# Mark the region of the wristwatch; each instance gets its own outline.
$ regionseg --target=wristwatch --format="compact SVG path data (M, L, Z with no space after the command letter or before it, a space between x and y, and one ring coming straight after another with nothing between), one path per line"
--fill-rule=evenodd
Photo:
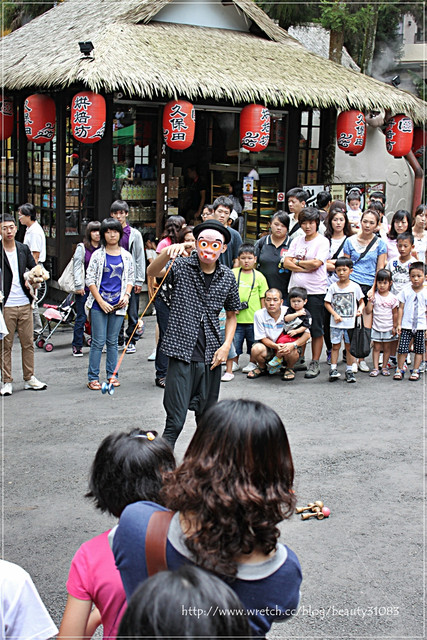
M300 261L301 260L297 259L295 264L297 265L295 266L299 266L300 262Z

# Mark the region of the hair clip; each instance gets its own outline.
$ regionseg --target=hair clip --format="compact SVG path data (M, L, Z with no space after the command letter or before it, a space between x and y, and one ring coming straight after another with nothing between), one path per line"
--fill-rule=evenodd
M149 440L150 441L154 440L156 436L153 432L150 431L145 434L138 434L131 437L136 438L144 438Z

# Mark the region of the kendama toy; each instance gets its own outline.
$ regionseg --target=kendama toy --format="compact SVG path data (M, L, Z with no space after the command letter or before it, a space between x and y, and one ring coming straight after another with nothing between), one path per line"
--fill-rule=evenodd
M296 513L301 514L301 520L307 520L314 517L320 520L329 517L330 513L331 513L329 508L324 506L324 503L321 501L317 501L312 503L308 503L307 507L300 507L296 509Z

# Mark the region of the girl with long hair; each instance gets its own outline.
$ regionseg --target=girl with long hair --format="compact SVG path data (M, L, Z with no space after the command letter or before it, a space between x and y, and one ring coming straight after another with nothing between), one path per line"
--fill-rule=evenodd
M387 246L383 239L378 237L375 232L377 231L380 221L380 217L379 212L369 209L362 214L361 221L361 230L356 234L346 239L343 249L344 256L353 259L353 270L350 276L350 279L360 285L365 298L365 306L373 296L375 280L377 272L385 267L387 255ZM372 317L368 315L365 310L363 319L365 327L370 329L372 325ZM358 366L359 370L363 372L370 372L369 368L364 359L360 359Z
M294 466L285 427L276 412L258 401L244 400L225 400L210 408L201 418L180 467L166 475L161 496L166 507L175 511L167 533L166 550L167 568L173 570L184 564L192 563L217 575L230 585L247 609L251 609L250 623L253 635L264 637L273 622L287 619L298 604L302 577L298 559L290 549L278 542L280 534L278 524L293 514L296 498L293 492ZM140 583L148 577L145 556L147 526L152 513L163 509L158 505L141 502L127 507L121 517L113 542L113 550L128 600ZM267 606L270 602L276 603L273 610Z
M411 232L412 226L412 216L407 210L399 210L394 213L392 218L389 231L385 239L387 246L387 261L393 260L399 258L399 253L397 249L397 238L400 234L408 231Z
M335 271L335 264L337 259L343 256L343 248L346 239L355 233L350 223L347 212L345 202L338 200L334 200L331 204L328 215L325 220L325 224L326 228L324 236L329 240L330 246L330 253L327 262L328 287L338 280ZM324 313L324 338L327 354L327 363L331 364L331 359L332 345L330 337L330 312L325 308Z
M90 260L94 251L99 248L100 240L100 229L101 223L98 221L91 221L87 225L83 242L77 245L73 258L73 266L74 280L76 288L75 295L75 303L76 317L74 327L72 346L72 355L76 357L83 357L82 346L83 348L84 328L87 318L85 310L85 303L89 294L89 290L85 284L85 276Z
M134 283L134 271L133 258L129 252L119 246L119 242L123 234L123 228L120 222L113 218L107 218L102 221L100 228L100 238L101 246L99 250L93 253L86 273L86 283L90 292L85 306L90 310L91 332L91 344L89 356L88 379L88 388L92 390L101 390L99 379L101 357L103 348L106 343L106 367L107 379L115 386L120 386L119 380L113 376L118 361L118 337Z

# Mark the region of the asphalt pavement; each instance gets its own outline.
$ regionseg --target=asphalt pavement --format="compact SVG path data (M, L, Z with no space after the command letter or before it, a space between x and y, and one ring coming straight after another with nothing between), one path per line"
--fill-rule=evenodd
M296 515L281 525L282 541L296 552L302 565L303 577L300 608L290 621L272 626L270 638L426 638L424 611L424 443L426 416L426 375L417 382L357 374L357 384L329 383L327 366L323 353L319 378L307 381L300 372L293 382L283 382L278 376L250 381L239 371L232 382L222 383L221 398L257 398L274 408L283 419L290 439L296 473L295 488L299 506L321 499L332 511L328 519L303 521ZM71 329L56 332L51 353L36 349L36 376L48 384L47 391L23 391L19 345L13 349L14 395L0 399L2 423L2 557L23 566L31 575L54 621L59 626L66 598L65 584L71 559L80 544L115 524L114 519L96 512L85 496L89 468L100 441L110 432L137 427L164 430L163 391L154 385L154 363L146 361L154 346L155 317L149 317L135 354L126 354L120 372L121 387L111 396L87 390L88 347L83 358L71 357ZM175 452L179 461L196 427L190 413Z

